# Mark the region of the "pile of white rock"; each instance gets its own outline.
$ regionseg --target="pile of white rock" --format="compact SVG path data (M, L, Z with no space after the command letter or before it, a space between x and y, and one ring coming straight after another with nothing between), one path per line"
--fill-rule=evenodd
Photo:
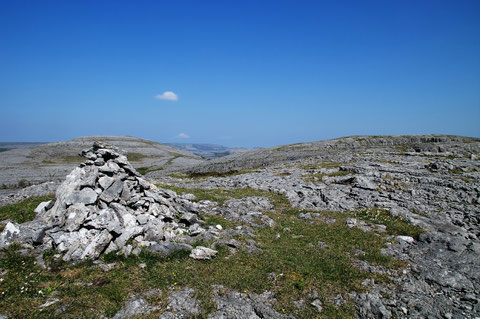
M0 249L16 242L32 247L39 251L54 249L62 253L65 261L75 261L85 259L96 259L102 254L114 251L124 255L137 254L144 248L163 253L168 253L178 249L193 249L189 244L203 236L215 236L217 231L214 227L206 228L198 217L198 212L195 204L171 191L160 189L141 177L128 161L126 156L117 149L96 141L92 148L81 153L88 160L73 170L56 191L56 201L45 202L36 207L37 216L33 221L22 224L9 222L0 236Z

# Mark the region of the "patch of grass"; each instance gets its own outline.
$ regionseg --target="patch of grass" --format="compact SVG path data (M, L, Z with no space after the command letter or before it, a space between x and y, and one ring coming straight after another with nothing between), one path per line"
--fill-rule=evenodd
M275 207L288 206L289 204L285 197L282 195L271 192L253 189L254 188L247 188L225 189L221 188L215 189L187 188L179 187L170 185L160 184L156 184L158 187L172 190L179 194L186 193L193 193L196 197L195 201L207 200L217 202L221 205L227 200L233 198L240 199L246 197L256 196L260 196L269 198L272 203Z
M171 177L178 178L202 179L203 179L211 177L226 177L245 174L250 173L255 171L255 169L243 169L241 170L233 170L222 172L217 172L213 171L209 172L197 172L181 173L177 172L170 174Z
M303 179L307 181L322 181L324 177L332 177L345 176L351 174L349 171L342 171L338 170L340 171L336 171L328 173L319 173L311 174L303 176Z
M0 206L0 220L5 220L9 219L18 223L23 223L32 220L35 216L34 210L40 203L45 201L54 200L53 194L48 196L32 198L29 198L17 203L5 206Z
M291 173L287 171L282 171L284 172L275 173L274 176L290 176L291 174Z
M131 162L136 162L141 161L146 158L149 158L149 156L139 153L133 152L129 152L127 155L128 160Z
M418 237L423 231L420 227L414 226L408 223L400 217L389 214L387 210L383 209L375 208L367 209L354 212L355 217L370 223L381 224L385 225L387 228L387 234L392 235L406 235L418 239Z
M454 168L449 170L450 173L459 175L463 174L463 171L459 168Z
M457 177L461 180L466 183L473 183L474 181L473 179L465 176L459 176L461 177Z
M144 175L148 172L149 168L150 167L138 167L140 168L136 168L136 171L142 175Z
M236 226L240 225L239 223L233 222L227 219L217 215L205 215L201 216L201 218L204 222L205 220L205 225L209 226L213 226L220 225L225 229L230 229L235 227Z
M141 168L136 168L137 172L138 172L142 175L145 175L150 172L159 171L165 169L162 167L156 167L158 168L150 167L139 167Z

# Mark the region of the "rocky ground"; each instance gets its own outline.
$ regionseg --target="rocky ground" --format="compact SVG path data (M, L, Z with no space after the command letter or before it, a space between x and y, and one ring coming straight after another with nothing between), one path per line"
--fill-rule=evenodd
M145 231L137 233L131 249L119 248L120 253L133 252L134 247L151 246L164 255L185 248L192 257L194 248L208 260L200 263L191 259L152 261L140 254L137 264L128 268L128 262L109 263L99 259L97 265L110 273L125 271L125 276L134 269L148 269L148 289L133 290L114 304L122 306L111 313L113 318L128 318L135 315L151 318L181 318L196 317L219 318L343 318L480 318L480 159L480 140L453 136L404 136L400 137L354 137L321 142L293 145L238 154L202 163L176 173L157 171L146 173L161 189L158 204L169 202L176 205L179 215L160 215L166 229L179 229L181 234L176 240L173 235L151 245L145 239ZM54 303L45 307L62 317L68 317L68 303L59 296ZM154 274L161 277L168 268L177 274L165 285L150 286ZM51 192L52 184L30 188L36 197ZM29 189L13 197L3 198L5 204L28 197ZM107 230L113 242L122 235L109 226L93 226ZM136 204L115 199L119 204L133 209ZM132 211L140 228L143 215ZM87 220L75 227L89 229ZM103 254L107 244L103 245L94 259ZM60 257L71 256L66 248ZM145 187L137 186L145 198ZM180 196L161 188L175 190ZM108 209L96 203L98 209ZM60 241L54 247L59 251Z

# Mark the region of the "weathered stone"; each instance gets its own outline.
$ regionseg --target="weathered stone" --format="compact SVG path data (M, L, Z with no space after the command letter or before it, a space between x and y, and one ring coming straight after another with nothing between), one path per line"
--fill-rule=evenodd
M80 259L95 259L99 257L103 250L107 247L109 243L112 239L112 236L107 230L103 230L102 232L93 238L90 244L86 247L81 256Z
M46 201L39 204L34 211L37 214L41 214L53 207L54 203L54 201L52 200L48 201Z
M77 191L75 190L66 196L65 201L64 201L66 205L70 205L78 203L82 203L87 205L89 204L93 204L96 202L97 198L97 194L93 189L89 188L84 188L84 189Z
M86 219L87 219L89 212L88 208L82 203L77 203L72 205L67 209L66 214L64 229L70 232L72 232L78 230L83 224Z
M100 199L106 202L107 203L118 200L121 192L123 189L123 183L121 179L116 179L114 183L110 186L100 195Z
M111 186L115 180L113 177L105 176L103 176L98 179L98 183L101 187L104 190Z
M181 250L192 251L193 247L187 244L171 242L163 242L148 247L147 249L152 252L153 252L166 256L172 254L173 252Z
M122 226L118 217L114 210L110 208L106 208L98 212L98 216L94 219L89 222L85 225L93 227L97 229L105 229L116 234L121 234L122 230Z
M159 307L154 307L150 306L145 298L140 296L132 296L126 303L124 307L116 313L112 319L122 319L129 318L135 316L142 315L146 315L153 311L159 309Z
M196 248L192 250L189 256L190 257L194 259L201 260L206 260L214 258L218 252L215 250L205 247L201 246L197 246Z

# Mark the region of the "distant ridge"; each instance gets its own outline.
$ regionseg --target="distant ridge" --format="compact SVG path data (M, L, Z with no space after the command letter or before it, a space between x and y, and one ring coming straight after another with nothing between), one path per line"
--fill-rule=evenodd
M231 148L224 146L216 144L200 143L163 143L165 144L179 149L188 151L203 158L208 159L212 159L221 157L237 153L249 151L247 148L239 147Z

